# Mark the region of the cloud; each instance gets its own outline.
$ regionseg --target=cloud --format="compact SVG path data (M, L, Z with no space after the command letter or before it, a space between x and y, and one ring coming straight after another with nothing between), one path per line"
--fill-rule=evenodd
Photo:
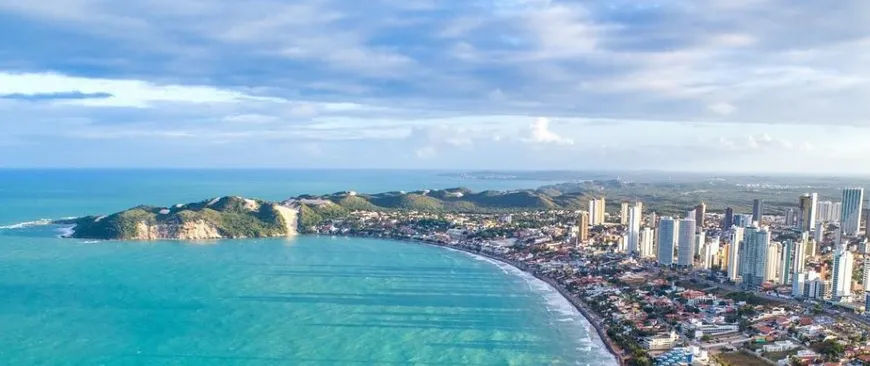
M707 108L717 114L726 116L731 114L738 109L731 104L726 102L719 102L708 105Z
M74 77L52 73L8 73L0 72L0 96L17 96L13 99L29 99L52 100L67 104L98 107L147 107L159 102L172 102L201 104L210 103L230 103L248 100L268 100L268 98L256 97L233 91L204 86L161 85L139 80L126 80Z
M402 1L254 0L244 2L147 0L124 2L84 0L0 1L0 30L5 38L0 44L0 122L6 141L26 141L44 161L99 138L91 158L120 156L108 150L141 146L167 151L216 143L256 143L265 150L287 151L289 145L316 144L324 161L353 158L365 151L387 156L378 163L418 167L495 164L508 158L526 167L577 164L545 153L554 147L577 154L601 150L573 142L592 134L608 142L607 161L614 167L632 165L617 149L653 144L656 151L682 151L688 140L720 153L734 149L760 155L782 148L798 155L840 154L837 146L858 146L864 141L845 141L836 134L819 132L819 126L870 126L870 37L870 2L848 0L831 7L821 3L778 0L684 0L639 4L627 1L549 0ZM184 150L187 155L211 164L240 160ZM529 116L550 116L559 126L539 121L529 126ZM425 163L414 162L418 148L428 158ZM0 157L23 154L9 149L0 149ZM803 131L814 140L806 141L794 131ZM704 125L704 132L684 127Z
M574 145L574 140L560 136L549 129L550 119L543 117L536 119L534 123L530 125L530 135L525 141L536 144Z

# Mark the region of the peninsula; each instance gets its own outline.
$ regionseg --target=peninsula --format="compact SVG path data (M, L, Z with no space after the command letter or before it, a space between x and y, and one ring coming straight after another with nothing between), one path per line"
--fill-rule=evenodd
M75 225L73 233L70 237L79 238L114 240L196 240L230 238L253 238L291 236L297 233L297 210L275 203L239 197L220 197L196 203L180 204L168 207L139 206L106 216L89 216L68 220L57 221L56 223Z

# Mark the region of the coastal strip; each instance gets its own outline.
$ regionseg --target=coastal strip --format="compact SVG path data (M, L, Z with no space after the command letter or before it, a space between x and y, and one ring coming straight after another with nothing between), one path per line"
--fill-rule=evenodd
M593 312L587 308L584 302L576 296L572 294L562 285L552 278L540 274L528 268L526 264L508 259L495 256L485 253L478 252L462 246L453 246L441 243L412 239L408 240L398 239L392 239L398 241L416 243L460 251L472 255L483 257L503 263L529 274L542 281L555 290L579 312L595 330L608 352L612 355L619 365L625 365L626 361L620 350L607 335L603 325L603 320ZM364 236L360 238L372 238Z

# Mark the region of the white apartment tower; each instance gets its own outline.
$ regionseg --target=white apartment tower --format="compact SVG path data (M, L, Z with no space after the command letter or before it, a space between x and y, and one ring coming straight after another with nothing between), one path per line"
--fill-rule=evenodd
M835 301L839 301L851 297L851 292L852 274L854 258L852 253L843 244L839 244L834 256L833 262L832 296Z
M695 222L694 218L687 218L680 220L679 226L678 253L677 265L684 267L691 267L694 263L696 235L695 230Z
M770 232L765 228L760 228L756 226L746 227L744 234L743 245L740 251L739 266L744 288L753 289L758 287L765 281L767 266L767 259L770 243Z
M865 255L863 262L863 279L862 283L865 293L870 293L870 255Z
M620 216L620 224L625 225L627 224L629 215L629 203L627 202L623 202L621 203Z
M727 261L727 272L729 279L733 282L738 282L739 274L739 254L744 235L744 228L735 226L731 227L731 234L729 251Z
M640 236L640 247L639 249L641 258L653 258L656 256L654 250L654 242L655 230L648 227L642 229Z
M779 282L779 276L782 253L782 243L774 242L768 245L765 267L764 278L763 277L764 282Z
M589 201L589 214L590 224L593 226L602 225L605 221L605 215L606 205L604 197L599 199L593 199Z
M637 205L633 205L628 208L627 228L628 244L628 250L629 254L636 254L640 252L639 248L641 224L642 215L641 208Z

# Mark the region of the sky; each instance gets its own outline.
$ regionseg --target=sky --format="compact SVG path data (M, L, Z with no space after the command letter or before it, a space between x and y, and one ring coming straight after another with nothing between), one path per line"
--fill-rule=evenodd
M845 174L870 174L870 35L870 1L775 0L589 0L258 0L236 1L214 0L0 0L0 167L194 167L649 170Z

